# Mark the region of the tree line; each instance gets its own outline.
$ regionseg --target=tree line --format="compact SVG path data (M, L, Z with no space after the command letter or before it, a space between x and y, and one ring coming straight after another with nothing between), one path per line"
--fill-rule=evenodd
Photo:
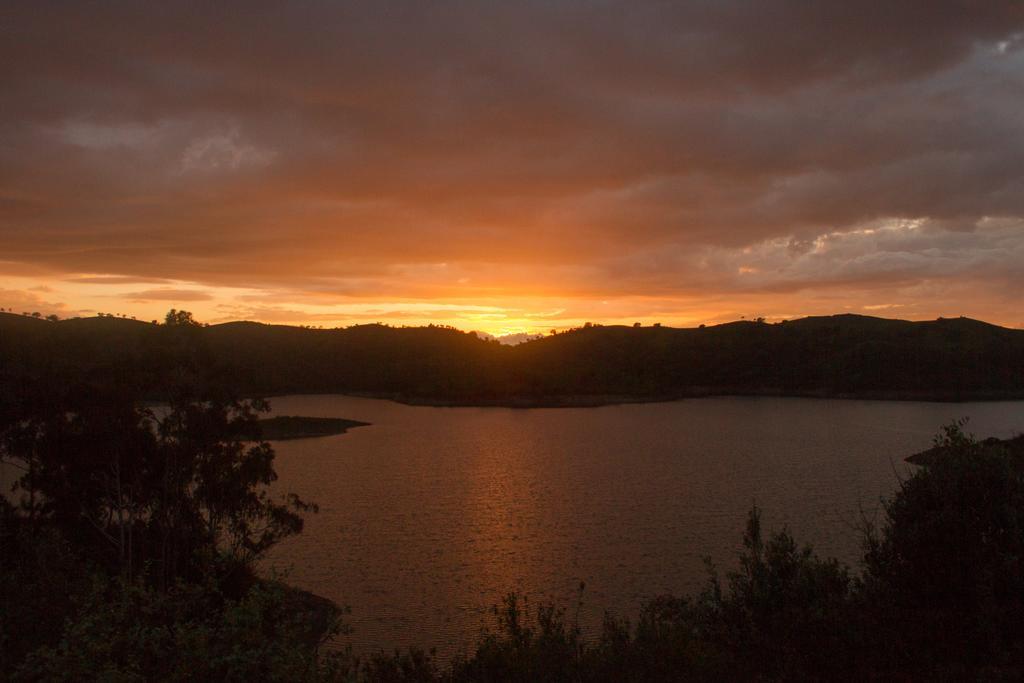
M962 400L1021 398L1024 394L1024 332L965 319L912 322L853 316L831 316L776 323L745 321L701 328L590 326L509 347L446 327L401 328L373 325L327 330L239 322L206 326L198 325L187 311L171 311L178 319L156 325L115 318L67 320L52 325L18 316L0 316L0 387L18 387L20 381L56 364L75 376L104 377L116 372L157 399L165 392L159 369L177 364L187 336L192 352L205 355L207 381L221 381L243 396L300 393L359 393L418 403L548 405L666 399L714 394L738 394Z

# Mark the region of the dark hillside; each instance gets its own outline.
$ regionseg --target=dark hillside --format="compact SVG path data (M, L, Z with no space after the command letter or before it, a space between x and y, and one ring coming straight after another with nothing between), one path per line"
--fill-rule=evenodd
M592 327L522 345L514 350L526 393L566 392L672 396L711 393L764 393L773 394L958 399L1021 395L1024 390L1024 331L1006 329L966 319L912 322L845 315L804 319L776 324L741 322L697 329Z
M437 397L491 397L494 393L494 384L500 374L499 362L507 349L493 342L486 342L471 334L440 327L412 328L393 328L380 325L367 325L335 330L317 330L250 323L232 323L203 329L213 357L219 360L237 385L255 393L278 393L298 391L323 392L339 391Z
M1024 397L1024 333L965 318L915 322L847 315L808 318L775 324L744 321L702 328L590 326L509 347L446 327L402 328L372 325L326 330L241 322L210 326L165 326L107 317L53 322L0 313L0 376L7 386L49 373L77 380L128 382L156 395L175 374L194 373L250 394L347 392L442 404L588 404L619 400L646 400L715 394L756 394L953 400Z

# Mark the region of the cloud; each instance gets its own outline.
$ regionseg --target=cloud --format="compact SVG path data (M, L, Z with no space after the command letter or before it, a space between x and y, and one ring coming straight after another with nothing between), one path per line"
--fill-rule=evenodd
M169 282L169 280L158 278L152 278L133 276L109 275L83 275L65 279L67 282L77 284L114 285L131 284L156 284Z
M856 293L885 286L908 295L938 281L987 297L979 308L996 311L998 287L1018 287L1024 192L1024 42L1024 5L1002 0L967 7L955 0L903 2L769 2L537 2L256 5L228 2L201 9L144 2L68 3L44 12L35 2L11 2L0 52L0 227L6 272L26 270L143 282L192 282L204 287L245 287L282 299L276 305L310 313L312 302L357 299L476 301L523 298L582 299L677 297L740 302L740 292L788 296L810 289ZM865 230L917 222L917 230Z
M38 312L47 315L57 313L63 316L69 312L65 304L46 301L35 291L20 290L0 288L0 309L6 309L13 313Z
M141 149L153 144L160 136L161 130L160 126L148 126L136 123L129 123L120 125L100 124L87 121L67 121L61 126L59 133L68 144L89 149L100 150L123 147Z
M241 140L239 131L235 128L228 131L216 134L192 141L184 150L181 160L181 172L191 172L237 170L248 167L260 167L269 164L276 155L273 151L258 148Z
M214 298L208 293L194 290L174 289L152 289L143 291L122 294L116 295L120 298L136 302L165 301L179 301L184 302L209 301Z

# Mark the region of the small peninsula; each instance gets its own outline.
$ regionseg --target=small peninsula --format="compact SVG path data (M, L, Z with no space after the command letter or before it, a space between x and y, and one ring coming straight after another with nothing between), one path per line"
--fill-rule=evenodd
M1017 435L1009 439L1000 439L993 436L977 442L978 447L985 452L990 452L996 450L1004 450L1010 457L1010 462L1024 469L1024 435ZM933 447L907 457L903 460L909 463L920 466L929 466L937 459L943 457L956 449L946 446L933 446Z
M299 416L279 416L259 420L263 438L269 441L287 440L335 435L344 433L352 428L369 425L371 423L339 418L307 417Z

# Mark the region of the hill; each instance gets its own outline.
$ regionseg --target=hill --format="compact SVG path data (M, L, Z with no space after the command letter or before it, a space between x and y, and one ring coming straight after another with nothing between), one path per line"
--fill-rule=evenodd
M228 384L245 395L331 392L381 396L410 402L449 405L587 405L619 401L642 401L717 394L741 394L941 400L1024 398L1024 332L963 318L916 322L851 315L813 317L773 324L743 321L699 328L589 326L510 347L447 327L396 328L372 324L329 330L240 322L208 326L166 326L108 317L53 322L0 313L0 382L11 390L44 374L95 382L129 382L158 397L169 378L187 373Z

